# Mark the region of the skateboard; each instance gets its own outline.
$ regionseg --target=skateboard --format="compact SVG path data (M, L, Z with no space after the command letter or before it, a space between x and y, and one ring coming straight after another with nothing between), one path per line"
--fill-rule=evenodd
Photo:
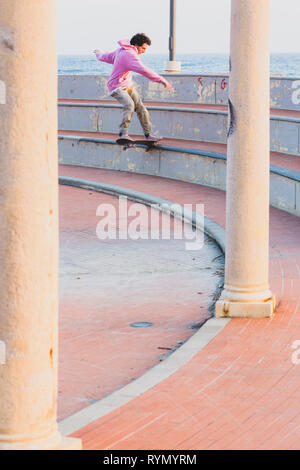
M126 150L131 148L135 148L140 145L149 147L147 148L147 152L148 151L155 146L158 142L159 141L152 141L139 139L135 140L130 140L122 138L120 138L116 140L116 142L117 144L123 146L123 149Z

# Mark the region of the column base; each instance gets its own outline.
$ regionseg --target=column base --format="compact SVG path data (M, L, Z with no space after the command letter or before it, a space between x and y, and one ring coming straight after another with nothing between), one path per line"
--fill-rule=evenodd
M273 298L265 302L232 302L220 299L220 300L216 302L215 311L216 318L230 317L243 318L264 318L273 316L276 304L275 296L271 296Z
M177 61L168 61L165 63L164 72L167 73L180 72L181 70L181 62Z
M82 443L81 439L77 438L69 438L63 437L61 443L60 447L57 449L55 450L82 450Z
M58 441L53 441L52 437L36 441L24 441L22 442L18 441L4 442L0 442L0 450L82 450L82 444L81 439L78 438L60 437Z

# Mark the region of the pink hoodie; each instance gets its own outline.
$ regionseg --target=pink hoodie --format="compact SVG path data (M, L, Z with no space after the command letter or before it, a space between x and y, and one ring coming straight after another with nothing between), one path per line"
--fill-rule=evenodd
M153 81L163 83L161 84L167 83L165 79L148 68L144 66L140 59L135 46L131 45L129 40L118 41L118 43L121 47L113 52L101 54L97 53L96 56L98 60L109 63L114 65L110 78L107 85L110 93L114 90L120 87L128 87L132 86L132 79L130 71L136 72L143 75Z

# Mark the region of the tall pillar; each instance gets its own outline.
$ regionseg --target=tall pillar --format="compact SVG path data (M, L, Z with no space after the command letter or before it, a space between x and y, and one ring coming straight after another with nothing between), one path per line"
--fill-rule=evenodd
M1 86L0 115L0 264L0 339L2 347L2 356L0 364L0 449L49 449L80 448L80 441L62 438L57 428L56 414L57 400L58 266L58 196L57 151L57 78L56 55L56 0L1 0L0 5L0 76Z
M230 121L228 135L227 175L225 283L220 299L216 305L216 317L267 317L272 315L275 301L269 288L268 278L269 248L269 99L269 0L231 0L231 65L229 99Z

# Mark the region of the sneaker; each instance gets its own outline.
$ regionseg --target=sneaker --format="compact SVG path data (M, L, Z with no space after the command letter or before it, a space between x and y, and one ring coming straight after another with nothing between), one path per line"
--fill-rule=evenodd
M163 137L161 136L156 135L152 134L149 134L146 138L146 140L157 142L163 139Z
M128 134L129 133L123 133L119 134L119 139L130 140L128 141L132 141L135 140L131 138Z

